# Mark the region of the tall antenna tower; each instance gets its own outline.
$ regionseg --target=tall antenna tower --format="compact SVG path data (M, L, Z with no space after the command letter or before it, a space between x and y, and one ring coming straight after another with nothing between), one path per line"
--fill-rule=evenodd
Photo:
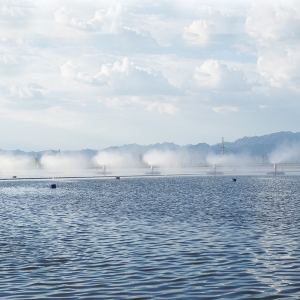
M224 155L225 148L224 141L224 137L222 137L222 146L221 147L222 151L222 155Z

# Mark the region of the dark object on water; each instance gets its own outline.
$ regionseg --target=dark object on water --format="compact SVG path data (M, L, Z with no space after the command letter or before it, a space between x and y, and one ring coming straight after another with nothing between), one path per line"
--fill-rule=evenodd
M232 180L230 181L236 182L236 178L232 178Z
M118 176L114 177L117 179L120 179L120 177Z
M50 187L52 189L56 189L57 185L56 187L56 184L50 184L49 188Z
M16 179L17 177L18 176L13 176L13 179Z

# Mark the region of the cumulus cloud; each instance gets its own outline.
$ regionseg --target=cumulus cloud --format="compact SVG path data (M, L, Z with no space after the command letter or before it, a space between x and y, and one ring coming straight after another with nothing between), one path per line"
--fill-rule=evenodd
M60 66L61 76L62 77L69 80L75 80L86 84L93 85L101 85L106 83L103 81L96 75L93 76L88 73L82 72L83 71L78 71L78 67L74 64L72 60L70 60Z
M71 16L71 14L67 9L67 8L63 6L59 9L55 11L54 12L54 22L58 25L72 28L82 30L90 30L92 29L90 24L87 22L81 19L76 18Z
M104 9L100 10L96 10L94 16L91 20L85 20L78 18L72 16L71 12L67 10L64 6L54 12L54 19L55 23L61 26L64 26L80 30L87 31L96 31L103 34L117 34L121 32L123 28L121 22L122 10L122 6L123 5L119 4L115 7L110 7L106 10Z
M25 15L25 12L23 8L19 6L15 5L7 4L5 4L0 6L0 11L3 16L7 16L15 18L22 17L26 16Z
M195 46L204 46L208 43L210 35L214 30L214 25L212 22L204 20L194 20L189 26L184 28L183 38L187 43L192 45Z
M299 13L300 5L296 0L236 1L174 1L74 1L15 1L3 0L0 5L0 59L1 79L0 96L3 124L10 118L12 127L23 126L30 130L33 124L40 124L44 129L59 127L58 135L64 135L67 141L69 129L84 127L81 141L91 134L86 128L104 128L112 113L121 114L110 109L119 109L126 120L131 119L133 128L148 127L152 142L159 137L169 136L179 143L188 143L196 124L201 127L217 113L230 113L232 123L242 131L242 126L236 126L245 110L242 105L247 106L247 113L250 120L252 113L259 111L256 118L267 118L267 112L287 100L293 109L298 104L300 71ZM165 127L166 121L161 118L154 123L151 114L160 114L176 116L181 112L180 122ZM124 133L126 125L119 117L114 126L124 127L124 131L111 131L112 141L125 141ZM91 147L99 147L100 139L89 139ZM136 142L147 142L145 138L136 134ZM140 115L146 116L139 125L134 124ZM206 134L207 142L214 142L213 134ZM42 85L44 89L32 86L32 82ZM260 88L254 88L252 83L258 81ZM184 121L186 131L181 129ZM214 119L215 126L221 125ZM41 136L48 135L42 131ZM93 124L86 127L82 124Z
M106 10L97 10L94 17L90 22L91 26L96 29L100 29L102 33L111 34L117 34L120 32L122 24L121 21L122 13L123 9L121 4L118 4L115 8L111 7Z
M9 86L0 86L0 94L1 96L9 101L17 102L20 100L41 100L45 99L43 94L44 88L40 86L34 84L30 84L26 86L19 85L19 86L15 85Z
M278 0L272 1L254 1L249 12L246 22L246 29L249 35L252 39L257 48L257 63L258 71L272 86L279 87L285 87L298 89L298 82L300 79L299 66L300 68L300 53L299 55L300 44L299 40L300 34L300 2L291 0L285 1Z
M247 80L242 72L238 70L229 69L226 64L224 64L216 60L206 60L200 67L196 67L194 75L194 79L196 80L197 84L201 89L212 90L238 91L249 90L250 86L247 82Z
M61 69L61 76L65 78L79 81L85 83L95 85L102 85L106 87L105 92L123 95L133 95L166 94L173 94L176 92L176 88L170 85L167 79L159 72L146 70L136 65L126 57L121 61L116 61L112 64L103 64L100 69L100 72L94 75L87 73L77 71L77 68L72 61L68 61L60 67Z
M203 18L195 20L188 26L184 28L183 34L183 38L190 46L204 47L213 42L217 44L219 40L213 39L214 35L218 35L219 36L225 34L233 35L237 35L243 33L244 31L243 27L237 16L232 15L232 11L230 14L228 11L224 12L211 6L206 5L198 6L197 13L203 17Z
M150 97L145 97L135 96L131 97L125 96L121 96L112 98L107 97L98 99L98 103L102 104L109 108L118 109L124 109L129 107L133 107L134 104L137 104L142 107L147 111L154 113L173 115L177 115L179 109L174 103L167 99L160 97L159 101Z

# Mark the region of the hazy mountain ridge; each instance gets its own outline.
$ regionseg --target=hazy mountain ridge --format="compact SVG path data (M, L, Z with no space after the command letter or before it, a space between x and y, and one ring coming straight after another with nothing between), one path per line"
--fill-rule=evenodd
M200 162L204 160L207 155L211 154L218 155L222 155L222 142L211 146L206 143L190 144L182 146L169 142L165 142L163 143L159 143L147 145L127 144L120 146L114 146L99 150L91 149L86 149L75 151L64 151L54 150L36 151L27 152L19 150L0 150L0 155L26 156L40 158L44 155L55 155L59 153L64 155L83 156L89 159L91 159L99 153L103 152L123 155L124 154L128 154L136 161L142 161L145 154L153 152L162 153L177 153L177 160L182 160ZM245 137L238 139L234 142L224 142L224 155L246 155L257 160L264 158L265 159L273 152L280 148L287 147L300 147L300 132L295 133L289 132L279 132L261 136Z

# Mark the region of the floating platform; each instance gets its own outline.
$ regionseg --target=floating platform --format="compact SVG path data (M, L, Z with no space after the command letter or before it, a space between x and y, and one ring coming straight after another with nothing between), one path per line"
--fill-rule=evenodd
M216 176L219 175L224 175L224 173L223 172L215 171L209 171L205 174L210 175Z
M152 171L148 172L145 172L145 175L160 175L161 173L157 171Z
M283 171L274 171L270 172L267 172L266 175L273 176L281 176L285 175L285 172Z

